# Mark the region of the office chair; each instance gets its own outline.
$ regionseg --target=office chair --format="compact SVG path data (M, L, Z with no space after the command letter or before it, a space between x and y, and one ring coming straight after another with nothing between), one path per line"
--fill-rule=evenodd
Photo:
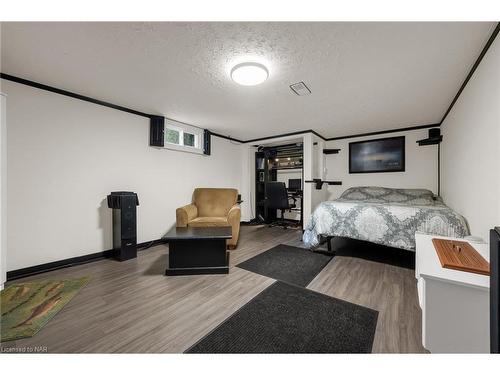
M296 199L292 198L295 203L290 203L285 183L281 182L266 182L266 193L267 207L270 209L277 209L281 211L281 218L278 220L270 224L270 226L281 226L285 229L293 223L287 222L284 218L284 210L290 210L296 207Z

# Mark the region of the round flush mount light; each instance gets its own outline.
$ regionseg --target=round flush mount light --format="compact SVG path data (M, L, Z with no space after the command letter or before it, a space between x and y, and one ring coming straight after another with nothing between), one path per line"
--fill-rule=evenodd
M267 69L264 65L257 63L253 63L248 62L244 63L238 64L232 68L231 73L231 78L237 83L241 85L248 86L252 86L260 84L267 80L269 73Z

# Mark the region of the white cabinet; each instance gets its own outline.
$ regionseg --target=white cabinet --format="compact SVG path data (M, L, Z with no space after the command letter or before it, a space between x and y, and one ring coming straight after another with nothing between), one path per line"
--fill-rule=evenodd
M6 235L7 220L6 215L7 203L6 199L7 193L7 186L6 182L7 174L7 164L6 160L7 152L7 144L6 139L7 135L6 128L6 96L0 92L0 99L1 103L0 108L0 169L1 172L0 177L0 290L2 290L6 281Z
M447 237L427 235L416 233L416 273L419 303L422 310L422 342L424 347L432 353L489 353L489 277L483 275L443 268L432 243L432 238L438 238L453 239ZM487 260L489 261L489 248L487 243L467 241ZM464 239L452 238L456 240L464 241Z

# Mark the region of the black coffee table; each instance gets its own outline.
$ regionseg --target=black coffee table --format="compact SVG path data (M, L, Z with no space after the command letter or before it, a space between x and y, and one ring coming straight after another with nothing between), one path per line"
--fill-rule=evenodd
M231 227L207 227L203 228L193 227L180 227L171 230L161 239L169 244L169 251L168 264L165 274L169 276L178 275L217 274L225 274L229 273L229 254L226 249L226 240L232 238L232 231Z

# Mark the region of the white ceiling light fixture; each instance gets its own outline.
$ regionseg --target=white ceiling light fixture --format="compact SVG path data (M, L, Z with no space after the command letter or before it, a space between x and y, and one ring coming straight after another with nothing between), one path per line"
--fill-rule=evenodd
M269 77L269 73L267 68L263 65L259 63L251 62L244 62L246 63L241 63L234 66L231 71L231 78L237 83L241 85L248 86L254 86L263 83Z

